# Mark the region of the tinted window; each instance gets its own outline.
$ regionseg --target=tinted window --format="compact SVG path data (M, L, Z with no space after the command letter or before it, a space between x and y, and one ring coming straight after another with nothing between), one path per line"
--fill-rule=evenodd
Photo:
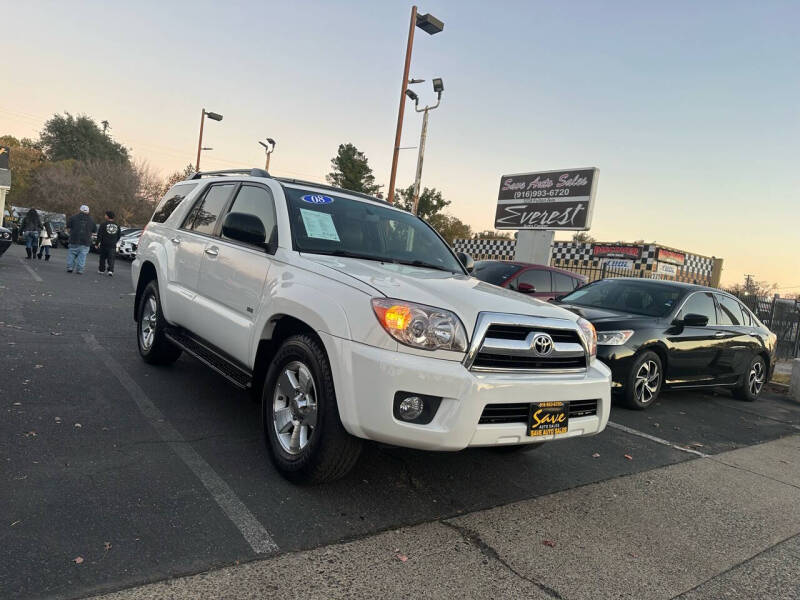
M215 226L220 214L223 210L233 188L234 184L212 185L203 198L195 206L184 224L184 228L192 230L196 232L209 235L213 234Z
M485 282L496 285L502 285L522 268L518 265L500 261L476 261L471 275Z
M276 227L276 221L273 196L269 190L265 188L256 186L244 185L239 191L229 212L238 212L251 214L260 218L264 226L266 233L266 239L269 240Z
M712 325L717 323L716 311L712 295L709 293L694 293L688 300L682 309L678 317L680 320L688 314L698 314L708 317L708 324Z
M197 183L181 183L173 186L159 203L153 215L151 220L155 222L162 223L166 221L175 209L186 196L196 187Z
M742 312L738 302L731 298L717 294L716 297L719 304L719 324L724 325L743 325L743 320Z
M513 283L514 289L518 289L520 283L523 283L531 285L535 288L535 293L549 293L551 290L551 281L550 272L546 270L530 269L521 273Z
M573 291L576 286L576 279L567 275L554 271L552 272L553 284L553 291L557 293L567 293Z
M576 290L562 299L563 303L601 308L630 313L661 317L665 316L673 310L685 293L680 287L674 287L667 284L643 281L635 281L624 279L607 279L590 284Z
M741 309L743 317L743 325L750 326L755 326L755 322L753 319L752 315L747 307L742 304L739 305Z

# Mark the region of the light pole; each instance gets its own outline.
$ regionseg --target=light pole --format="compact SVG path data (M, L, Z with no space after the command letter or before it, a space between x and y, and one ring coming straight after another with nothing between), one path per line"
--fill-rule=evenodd
M205 117L208 116L209 119L217 121L221 121L224 117L220 114L208 111L206 111L203 107L201 115L201 121L198 145L196 164L195 171L199 172L201 152L203 148L202 143L204 124Z
M276 143L274 139L270 138L266 138L266 143L261 141L257 142L265 148L266 156L265 170L268 172L269 171L270 159L271 155L275 148Z
M420 194L421 176L422 172L425 146L427 134L428 118L429 111L437 108L440 104L443 89L443 81L440 77L432 79L434 91L437 93L437 103L431 106L425 106L422 110L418 106L419 99L416 93L410 90L406 90L406 95L415 102L415 108L416 112L424 112L418 152L418 160L417 164L414 188L413 208L412 211L415 216L417 213Z
M444 26L443 22L429 14L417 15L417 6L412 6L410 23L407 44L399 107L390 178L387 201L393 204L397 165L401 138L406 92L408 88L410 64L415 30L416 26L431 35L441 32Z

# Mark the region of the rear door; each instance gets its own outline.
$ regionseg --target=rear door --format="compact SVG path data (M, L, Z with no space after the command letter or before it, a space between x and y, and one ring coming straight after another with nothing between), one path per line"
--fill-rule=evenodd
M714 383L725 367L720 363L722 351L720 340L726 334L717 327L717 316L716 303L711 292L695 292L689 296L677 316L677 320L681 320L688 314L699 314L708 317L708 325L701 326L672 325L668 331L667 338L670 343L667 370L667 380L676 385Z
M734 299L726 295L716 293L715 298L717 302L718 329L724 333L720 341L721 348L720 371L720 383L735 383L742 374L748 369L750 362L757 352L760 346L758 339L751 335L750 319L749 314L743 313L741 305Z
M273 260L264 247L242 243L225 237L221 230L222 216L214 239L204 248L196 302L201 309L203 320L196 327L195 332L244 365L248 365L255 321L258 315L267 275ZM274 240L273 249L277 246L277 229L273 193L266 184L244 183L237 190L230 206L224 213L233 212L249 213L259 217L264 225L268 241L271 236Z

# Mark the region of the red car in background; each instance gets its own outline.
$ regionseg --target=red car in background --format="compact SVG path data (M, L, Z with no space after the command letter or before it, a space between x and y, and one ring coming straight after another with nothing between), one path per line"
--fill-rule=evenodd
M550 300L569 293L589 282L587 277L554 267L513 261L483 260L475 262L472 276L488 283L530 295L542 300Z

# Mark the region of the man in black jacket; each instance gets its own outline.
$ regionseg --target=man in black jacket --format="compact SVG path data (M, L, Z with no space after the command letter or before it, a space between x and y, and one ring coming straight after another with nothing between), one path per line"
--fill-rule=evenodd
M67 223L67 228L69 231L69 248L67 252L67 272L73 272L73 268L77 268L77 273L82 274L85 267L86 257L92 244L91 235L95 230L96 226L93 220L89 214L89 207L81 204L79 213L70 217Z
M99 226L97 236L97 244L99 251L99 262L98 273L102 273L106 271L106 261L108 265L107 272L109 276L113 276L114 265L116 250L116 245L120 237L120 228L114 221L115 216L113 211L106 211L105 216L106 222Z

